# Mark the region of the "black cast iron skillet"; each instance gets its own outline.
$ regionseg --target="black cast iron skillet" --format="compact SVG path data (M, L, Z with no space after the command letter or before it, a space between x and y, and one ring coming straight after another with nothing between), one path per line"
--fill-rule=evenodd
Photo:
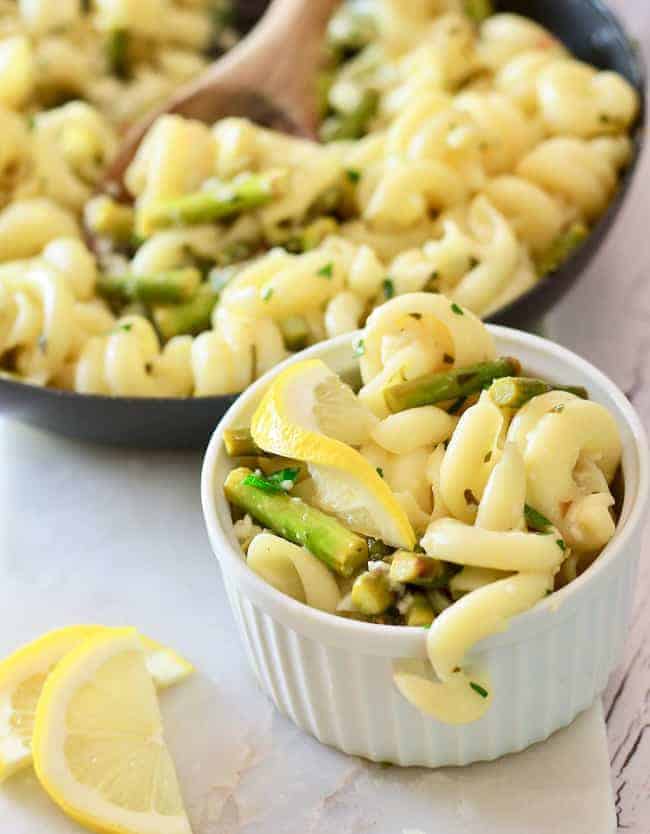
M496 3L498 11L519 13L540 22L566 44L574 55L600 68L615 70L627 78L641 95L642 109L634 136L634 157L623 177L616 197L592 230L588 239L557 272L542 280L526 293L491 316L489 321L525 329L531 328L578 280L602 244L620 210L637 169L642 149L646 102L644 66L637 47L630 39L619 21L602 0L503 0ZM179 400L175 399L114 398L82 395L0 379L0 413L22 422L66 436L86 441L137 448L203 448L218 422L236 396L225 396ZM263 0L242 0L241 19L245 26L253 23L266 4Z

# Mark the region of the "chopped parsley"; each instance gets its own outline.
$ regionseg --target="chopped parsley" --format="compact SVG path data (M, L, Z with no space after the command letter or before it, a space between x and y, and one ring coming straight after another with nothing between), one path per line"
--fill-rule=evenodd
M331 261L317 271L317 275L324 278L331 279L333 275L334 264Z
M420 321L422 318L422 314L420 313L410 313L409 316L418 321Z
M489 694L487 690L482 686L472 680L469 685L475 692L483 698L487 698Z
M126 322L128 323L123 323L119 325L116 329L119 330L126 332L130 332L132 330L133 326L134 325L130 322Z
M453 364L455 360L455 358L451 355L447 353L443 353L443 362L446 364Z
M384 472L382 468L383 467L376 467L376 471L379 476L383 479L384 477Z
M382 286L385 298L388 300L394 297L395 293L395 289L394 282L389 276L383 280Z
M483 459L484 463L489 463L492 457L492 452L490 449L485 455Z
M27 116L27 127L29 131L33 131L35 127L36 123L36 121L35 117L32 113L31 115Z
M361 179L361 172L357 169L350 168L346 170L346 175L348 180L353 184L357 184Z
M470 257L469 260L469 266L470 270L475 268L481 263L478 259L474 257Z
M529 505L525 503L524 512L525 518L527 525L529 528L541 533L547 533L552 525L551 521L538 511Z
M467 505L472 506L478 506L478 501L472 490L468 488L464 490L464 498Z
M452 312L458 315L462 315L464 314L462 309L459 305L454 302L454 303L451 304L451 308Z
M566 544L563 539L558 539L557 538L556 543L560 548L564 553L566 550Z
M252 473L245 478L242 483L245 485L252 486L264 492L275 494L280 494L288 491L294 486L300 470L297 468L287 468L266 476Z
M263 301L268 302L271 298L273 295L273 289L272 287L268 287L264 289L262 293L262 297Z
M354 348L354 354L357 356L363 356L365 352L365 343L363 339L360 339L357 343Z

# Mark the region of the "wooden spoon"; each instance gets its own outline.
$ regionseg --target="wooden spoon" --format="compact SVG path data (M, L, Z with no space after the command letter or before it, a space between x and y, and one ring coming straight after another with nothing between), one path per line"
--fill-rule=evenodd
M165 113L175 113L210 124L225 116L243 116L281 131L314 138L318 121L316 86L316 73L322 60L324 35L330 16L341 0L273 0L266 14L248 36L223 57L217 60L199 77L181 88L167 104L149 114L128 131L105 176L105 187L113 193L124 193L123 177L143 137L156 118Z

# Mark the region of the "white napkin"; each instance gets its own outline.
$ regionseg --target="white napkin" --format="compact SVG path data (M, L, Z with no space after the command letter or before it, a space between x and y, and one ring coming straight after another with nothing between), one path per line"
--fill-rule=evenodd
M615 821L602 709L597 704L565 731L519 755L466 768L432 771L376 766L325 748L277 714L256 687L246 664L202 522L199 499L199 454L121 452L64 441L0 420L0 612L0 657L47 629L80 621L133 626L187 654L200 672L194 679L161 696L168 738L176 760L195 834L532 834L614 834ZM82 830L67 819L43 795L31 771L0 786L0 834L73 834Z

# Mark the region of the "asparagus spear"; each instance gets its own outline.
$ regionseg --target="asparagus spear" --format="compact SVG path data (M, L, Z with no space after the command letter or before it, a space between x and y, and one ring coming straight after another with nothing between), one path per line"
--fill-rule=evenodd
M130 77L131 71L128 53L130 37L128 30L118 28L109 32L105 45L105 52L110 74L126 81Z
M437 616L452 605L452 601L439 589L434 589L430 590L427 590L427 597L436 615Z
M368 89L363 92L358 106L348 113L338 113L327 118L323 123L320 129L320 137L323 142L330 142L340 140L361 138L366 133L369 123L377 113L379 102L379 95L377 91L372 89Z
M389 582L385 573L368 571L361 574L354 582L351 593L351 601L355 608L361 613L368 616L375 616L383 613L393 604L395 597L394 593L390 590Z
M303 316L295 315L284 319L279 322L279 326L282 333L285 346L288 350L297 351L304 349L308 343L310 335L310 331L307 322Z
M497 378L507 376L517 376L522 366L516 359L506 357L492 361L484 362L443 373L431 374L387 388L384 393L385 400L391 412L398 412L407 409L466 397L480 391Z
M197 269L188 267L163 272L151 275L103 275L98 278L96 287L99 294L108 298L115 298L127 301L141 301L148 304L177 304L190 300L195 294L201 282L201 274Z
M225 182L212 189L154 202L147 207L142 218L143 231L148 234L157 229L172 226L181 226L201 224L227 219L265 205L282 193L287 174L283 171L270 171L263 174L242 174L230 182Z
M103 236L119 242L126 242L132 239L134 227L134 211L131 206L117 202L106 195L99 195L89 200L84 209L85 224L89 231L98 236Z
M548 383L540 379L520 377L503 377L496 380L489 389L490 395L496 405L516 409L526 404L530 399L553 390L565 391L584 399L588 398L588 391L583 386L561 386Z
M257 456L263 452L254 441L249 428L239 428L237 429L225 429L223 435L224 444L228 455L232 457L237 457L250 455Z
M209 328L211 324L211 314L219 296L208 285L202 285L197 292L193 299L184 304L178 304L174 306L156 307L153 312L154 321L163 339L168 340L177 335L186 334L195 335Z
M412 599L405 615L406 625L414 627L426 627L431 625L436 615L433 606L425 594L416 592L412 594Z
M542 277L557 270L585 240L589 234L589 230L587 226L580 222L576 222L568 230L560 235L553 243L549 249L538 257L535 263L538 275Z
M444 586L448 581L450 574L445 563L437 559L421 554L401 550L394 553L390 568L390 577L394 582L413 584L431 588Z
M465 0L465 12L475 23L480 24L487 18L494 14L494 9L492 0Z
M306 548L338 574L346 578L350 577L363 565L367 563L368 551L366 540L348 529L335 519L310 506L297 497L291 497L285 494L272 494L243 483L245 479L252 474L251 470L239 467L230 473L224 485L225 494L229 501L251 515L256 520L282 537Z

